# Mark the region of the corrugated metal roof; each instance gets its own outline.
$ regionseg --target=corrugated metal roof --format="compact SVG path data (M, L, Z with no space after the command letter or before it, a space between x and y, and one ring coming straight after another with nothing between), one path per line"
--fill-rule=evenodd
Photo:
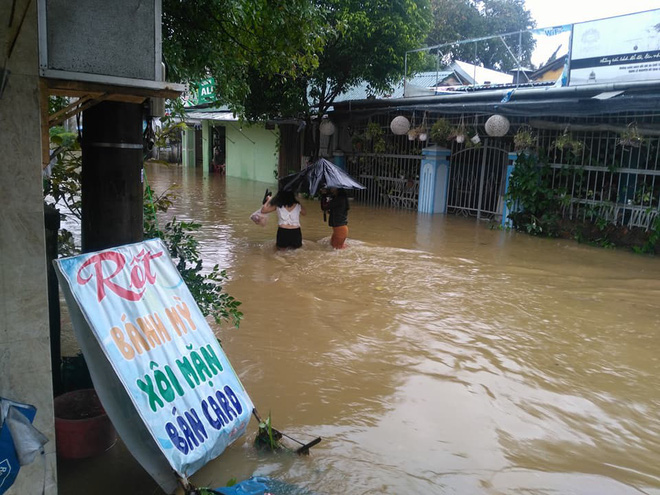
M206 120L221 121L238 121L238 117L234 114L228 111L220 111L217 109L208 108L210 109L202 109L188 110L184 113L188 119Z
M431 88L454 73L450 70L444 70L442 71L436 71L420 73L407 80L407 83L418 87L427 88ZM334 102L339 102L357 100L364 100L371 96L367 91L368 87L368 83L361 83L361 84L338 96ZM386 98L402 98L404 95L404 85L402 81L396 85L390 94L382 95L375 95L375 98L381 99Z

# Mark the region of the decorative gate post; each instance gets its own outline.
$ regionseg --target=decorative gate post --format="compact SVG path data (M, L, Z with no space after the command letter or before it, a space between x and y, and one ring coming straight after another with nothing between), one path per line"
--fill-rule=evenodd
M516 162L518 158L518 153L514 152L508 153L509 164L507 167L505 182L504 199L503 203L502 216L502 228L512 228L512 222L508 217L509 213L517 211L515 207L509 210L506 198L509 191L509 185L510 177L513 172L515 168Z
M435 146L422 149L423 158L421 164L418 206L418 212L423 213L446 213L450 167L449 158L451 151L447 148Z
M333 157L333 161L335 165L345 171L346 171L346 158L344 152L341 150L336 150L334 153Z

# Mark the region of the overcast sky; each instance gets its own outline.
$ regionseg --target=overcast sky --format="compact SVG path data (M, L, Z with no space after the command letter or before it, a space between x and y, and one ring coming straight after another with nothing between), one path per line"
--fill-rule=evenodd
M543 28L575 23L660 8L660 0L525 0L526 7L531 13L536 22L538 28ZM561 42L562 46L558 55L566 53L568 48L568 34L552 38L534 36L537 41L537 47L532 58L533 63L538 66L543 64Z
M608 17L642 11L660 8L660 0L526 0L525 5L537 22L537 27L549 27L557 25L567 24Z

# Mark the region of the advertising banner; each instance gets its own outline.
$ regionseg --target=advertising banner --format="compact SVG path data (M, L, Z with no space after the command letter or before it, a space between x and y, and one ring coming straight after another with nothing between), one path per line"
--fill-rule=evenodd
M633 14L581 23L574 25L570 58L570 69L569 86L577 85L656 80L660 80L660 9Z
M183 477L187 477L224 451L226 447L244 433L251 417L253 404L168 254L166 246L157 239L55 261L57 270L72 316L75 331L89 367L96 390L112 422L131 452L166 490L173 489L171 469ZM163 457L171 467L164 466Z

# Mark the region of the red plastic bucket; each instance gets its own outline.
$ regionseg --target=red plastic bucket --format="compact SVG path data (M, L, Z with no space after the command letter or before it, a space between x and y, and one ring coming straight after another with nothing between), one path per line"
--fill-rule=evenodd
M100 402L94 389L85 389L69 392L54 398L56 445L57 453L59 457L67 459L80 459L95 456L109 449L116 443L117 435L115 430Z

